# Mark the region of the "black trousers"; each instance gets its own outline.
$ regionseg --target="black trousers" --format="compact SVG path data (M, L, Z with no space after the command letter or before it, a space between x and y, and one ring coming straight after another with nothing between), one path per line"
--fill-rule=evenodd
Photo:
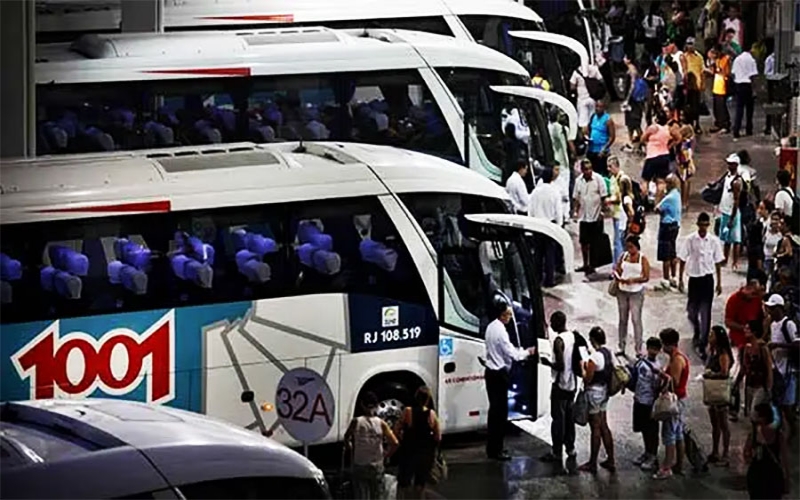
M717 128L728 130L730 129L730 115L727 106L727 96L723 95L715 95L713 97L713 103L714 123Z
M551 391L551 414L552 418L551 431L551 435L553 443L552 448L553 455L560 457L564 448L569 456L575 453L575 424L573 414L573 408L575 397L575 391L566 391L560 388L557 384L553 384Z
M603 176L608 177L607 155L601 155L600 152L587 152L586 157L592 163L593 171Z
M733 128L733 137L739 137L743 118L746 113L746 133L751 136L753 132L753 120L754 104L752 84L748 83L735 83L736 99L736 110Z
M492 370L487 368L485 371L485 379L489 402L488 425L488 439L486 449L487 456L493 457L499 455L503 452L503 448L505 429L508 418L508 399L509 375L506 370Z
M555 286L556 256L556 249L557 243L549 237L545 235L537 234L535 237L535 260L537 273L537 277L542 280L543 286L548 287Z
M687 312L688 318L693 327L694 332L693 337L693 344L700 348L701 352L705 352L711 321L711 312L715 290L714 274L710 274L699 277L690 277L688 283L688 291Z

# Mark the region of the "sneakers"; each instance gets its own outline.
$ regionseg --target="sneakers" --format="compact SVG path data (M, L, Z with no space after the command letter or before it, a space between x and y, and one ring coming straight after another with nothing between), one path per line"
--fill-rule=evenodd
M657 470L658 466L658 462L656 457L648 457L648 459L643 462L640 466L641 470L648 472Z
M659 468L659 470L651 477L654 479L659 480L668 479L672 477L673 473L671 469L669 469Z
M622 152L629 153L633 152L634 150L633 146L631 144L627 144L622 148Z
M632 461L635 466L641 466L642 464L650 458L648 454L644 453Z
M659 286L661 289L669 291L670 290L671 284L670 280L664 279L662 279L659 284Z

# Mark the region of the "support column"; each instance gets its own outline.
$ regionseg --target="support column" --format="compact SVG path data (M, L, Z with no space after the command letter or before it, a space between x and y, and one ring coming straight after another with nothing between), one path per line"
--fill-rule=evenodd
M778 25L775 38L776 43L775 47L776 51L776 71L779 73L786 73L785 64L790 63L794 57L793 52L797 52L797 48L794 47L795 31L795 11L798 0L779 0Z
M0 74L0 158L35 156L36 127L34 62L35 58L35 2L26 0L2 0L0 4L0 65L2 69Z
M124 33L140 32L145 33L163 33L163 22L164 0L121 0L121 31Z

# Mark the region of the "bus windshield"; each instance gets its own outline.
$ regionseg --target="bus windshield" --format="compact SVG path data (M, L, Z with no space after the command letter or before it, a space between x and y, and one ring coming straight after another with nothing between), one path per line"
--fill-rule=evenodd
M245 79L221 78L157 80L71 84L43 84L37 86L37 153L41 155L141 149L147 148L249 141L260 143L301 140L334 140L389 145L430 154L463 164L460 154L440 108L417 70L260 76Z
M536 101L528 99L510 99L494 92L489 87L493 85L513 85L519 82L519 76L492 71L463 68L438 69L439 74L456 98L462 110L473 118L480 144L489 161L507 173L515 169L507 165L507 155L505 146L504 117L515 108L519 114L519 126L517 126L517 138L526 144L530 159L544 165L553 160L552 147L547 130L547 123L542 106Z

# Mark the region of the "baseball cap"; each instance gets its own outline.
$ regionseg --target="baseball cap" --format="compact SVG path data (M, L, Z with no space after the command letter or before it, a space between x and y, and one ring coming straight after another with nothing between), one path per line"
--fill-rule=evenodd
M695 39L694 37L687 37L686 42L685 40L685 45L694 45L696 40Z
M785 304L783 297L777 294L772 294L765 303L765 305L769 307L780 306L784 306Z
M736 153L732 153L727 157L725 161L728 163L733 163L738 165L742 163L741 162L739 155Z

